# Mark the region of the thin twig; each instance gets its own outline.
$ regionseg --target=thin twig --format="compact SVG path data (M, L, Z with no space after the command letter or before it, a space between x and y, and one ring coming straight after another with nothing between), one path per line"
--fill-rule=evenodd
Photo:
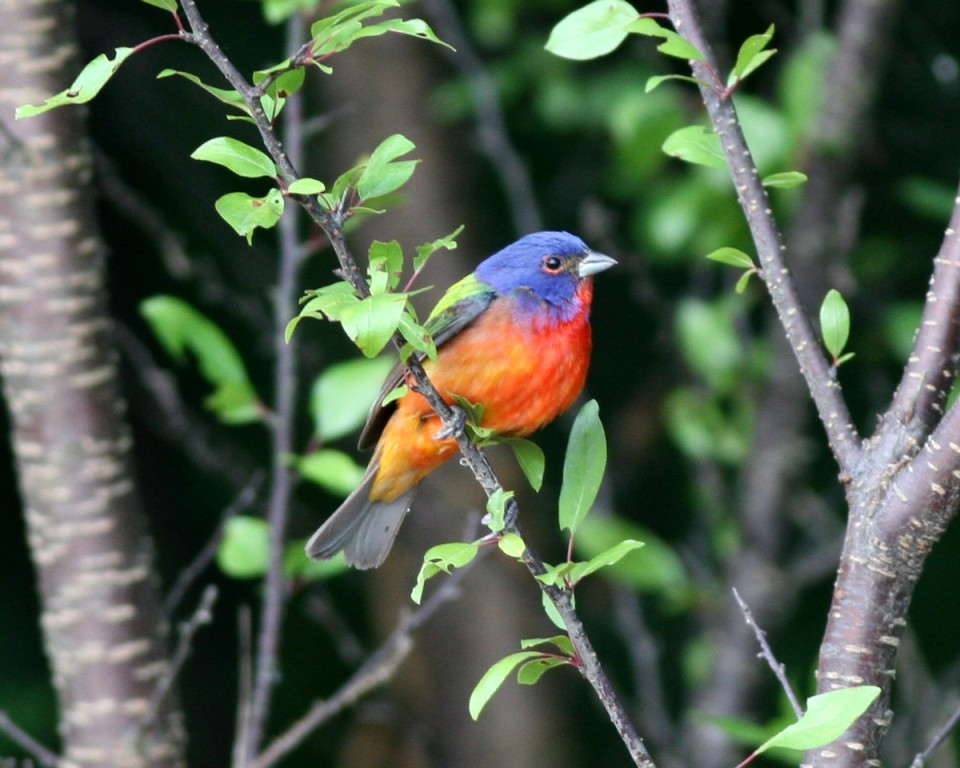
M167 619L171 617L187 592L215 557L222 538L227 521L251 506L264 479L264 473L259 469L234 499L224 510L214 531L208 541L188 566L180 573L164 603L164 614Z
M213 607L218 595L218 588L211 583L205 589L196 609L189 619L180 624L178 641L168 669L158 682L141 725L141 732L145 731L153 722L173 689L173 685L193 649L193 639L201 627L211 622L213 618Z
M922 752L917 754L911 764L909 768L922 768L933 753L947 738L960 721L960 706L958 706L950 717L942 727L937 731L929 744Z
M305 714L272 742L269 746L253 763L251 768L269 768L297 747L322 724L340 712L356 703L360 698L391 679L399 666L413 648L412 634L436 613L441 606L458 596L460 583L484 555L493 550L488 548L480 551L476 558L465 566L455 571L422 604L419 609L407 615L384 642L334 695L327 699L316 702Z
M733 588L733 594L744 616L746 622L752 629L761 648L761 657L765 660L782 687L798 719L803 717L803 709L786 675L784 665L777 660L766 639L766 634L757 624L749 607L741 597L737 589Z
M249 762L248 756L243 752L247 743L246 730L250 721L249 711L252 697L253 679L253 649L251 612L248 606L241 606L237 616L238 640L238 691L235 724L236 734L233 745L231 764L232 768L246 768Z
M290 207L279 223L280 257L278 281L275 289L273 327L275 361L274 366L274 415L272 435L272 482L267 514L269 526L269 563L265 580L256 657L255 673L244 754L248 761L259 752L276 678L283 612L287 596L287 582L283 569L289 506L294 484L294 476L287 457L293 452L296 387L296 339L286 340L285 329L290 318L296 314L300 259L298 207ZM302 132L303 112L301 94L294 94L285 101L284 143L291 165L300 165L303 149ZM293 13L287 23L287 48L295 47L304 34L305 23L302 14Z
M4 732L11 741L28 753L37 763L45 768L57 768L59 761L59 757L37 741L12 721L6 711L0 709L0 731Z

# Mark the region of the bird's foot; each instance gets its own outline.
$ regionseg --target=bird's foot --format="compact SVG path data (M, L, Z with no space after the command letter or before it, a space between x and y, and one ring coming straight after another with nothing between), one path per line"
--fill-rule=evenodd
M467 414L465 410L455 405L449 405L453 419L451 423L443 425L439 431L434 435L434 439L438 441L450 438L459 438L464 432L467 420Z

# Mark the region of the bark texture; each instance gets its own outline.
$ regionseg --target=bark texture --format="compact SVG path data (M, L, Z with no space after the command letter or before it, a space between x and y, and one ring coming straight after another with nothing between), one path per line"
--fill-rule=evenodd
M63 766L181 766L183 739L175 701L157 701L157 684L167 670L165 639L151 544L134 484L130 459L131 443L119 381L104 287L104 255L94 215L89 152L80 109L59 109L30 120L12 121L15 106L39 102L67 86L77 70L71 4L52 0L1 0L0 5L0 100L6 137L0 177L0 373L13 428L12 437L31 550L43 603L42 627L59 702Z

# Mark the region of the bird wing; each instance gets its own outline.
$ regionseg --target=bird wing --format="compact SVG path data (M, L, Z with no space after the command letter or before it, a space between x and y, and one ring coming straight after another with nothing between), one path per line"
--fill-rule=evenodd
M487 309L497 296L497 292L471 274L451 286L433 309L424 326L438 348L465 329ZM388 393L403 383L405 374L403 365L398 362L387 377L372 407L359 440L359 449L373 448L396 406L394 402L385 406L381 403ZM423 354L417 354L418 359L423 360Z

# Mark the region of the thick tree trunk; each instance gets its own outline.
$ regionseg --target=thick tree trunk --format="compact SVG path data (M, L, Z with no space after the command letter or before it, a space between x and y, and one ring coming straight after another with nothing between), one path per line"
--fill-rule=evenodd
M183 764L181 728L175 701L156 701L157 684L167 670L165 639L151 545L133 482L130 459L131 443L111 340L104 287L103 253L94 218L89 154L80 110L63 108L34 119L13 123L13 108L22 103L36 103L66 86L77 69L72 33L72 9L68 3L0 0L0 49L5 60L0 72L0 99L7 142L0 179L0 363L33 559L37 570L43 606L42 626L59 701L63 764L74 766L175 766Z

